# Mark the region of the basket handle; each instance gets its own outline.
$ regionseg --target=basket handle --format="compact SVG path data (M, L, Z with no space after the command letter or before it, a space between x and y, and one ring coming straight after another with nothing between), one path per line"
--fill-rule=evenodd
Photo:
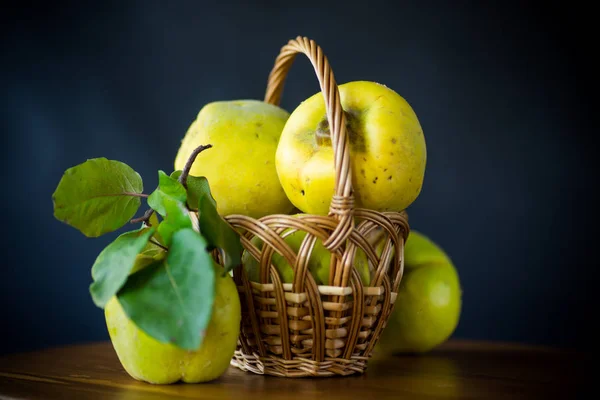
M269 76L264 102L279 106L287 74L297 54L302 53L308 57L315 70L325 102L327 118L330 129L331 141L334 157L335 185L335 191L331 201L329 215L335 216L338 220L337 226L330 236L322 245L331 251L337 249L348 237L351 233L353 228L354 200L351 178L349 139L347 134L345 113L342 107L338 88L330 65L322 50L315 41L299 36L282 47Z

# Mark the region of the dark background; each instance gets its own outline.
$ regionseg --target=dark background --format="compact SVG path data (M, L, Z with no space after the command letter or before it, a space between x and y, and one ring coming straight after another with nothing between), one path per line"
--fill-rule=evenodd
M411 227L426 233L446 249L458 268L464 292L463 313L454 337L511 341L565 347L585 347L584 333L589 331L586 293L590 290L591 206L595 198L592 160L594 153L589 57L597 46L590 46L589 9L560 8L553 3L503 2L363 2L359 3L253 2L140 1L38 4L21 2L19 6L5 6L2 15L2 166L4 231L0 288L0 353L41 348L59 344L108 339L102 311L94 306L88 291L94 258L118 233L92 240L54 219L51 196L64 170L89 158L101 156L126 162L143 176L147 192L157 185L157 169L171 171L178 144L201 107L210 101L262 97L268 73L281 46L299 34L311 37L322 46L340 83L361 79L383 82L407 99L419 116L428 144L428 165L422 194L410 209ZM298 58L289 77L282 105L290 111L319 88L307 59Z

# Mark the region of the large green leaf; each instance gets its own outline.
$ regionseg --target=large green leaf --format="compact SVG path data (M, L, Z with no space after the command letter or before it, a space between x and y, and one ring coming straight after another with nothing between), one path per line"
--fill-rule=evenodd
M143 190L142 180L138 173L124 163L104 158L94 158L66 170L53 194L54 216L59 220L78 229L85 235L89 237L97 237L103 234L117 230L127 223L135 214L140 206L141 202L139 197Z
M199 221L199 228L201 233L206 239L209 245L223 250L223 257L225 272L228 272L241 264L241 257L243 249L239 234L218 214L215 200L208 189L205 193L201 194L199 201L198 213Z
M210 192L209 184L206 177L199 177L188 175L187 180L187 202L189 207L192 208L197 207L200 199L205 193ZM173 172L170 176L175 179L179 179L182 173L181 169Z
M185 205L187 197L186 190L178 180L169 176L162 171L159 171L159 186L148 198L148 205L163 217L166 215L165 200L169 199L177 201Z
M92 276L94 280L89 289L94 302L98 307L103 308L106 304L121 288L125 283L129 274L134 267L138 255L146 246L150 238L154 232L156 228L141 228L141 229L125 233L119 236L102 251L98 256L92 268Z
M181 348L191 350L198 349L202 342L205 331L211 318L215 292L215 268L212 258L206 250L207 244L199 234L191 229L183 229L175 232L166 260L154 264L130 276L126 284L118 294L119 300L129 318L142 330L160 342L173 344Z
M170 198L165 197L163 200L163 205L166 212L165 217L158 226L158 233L162 241L165 246L170 246L172 235L178 230L186 228L192 228L192 222L188 213L188 211L184 204Z

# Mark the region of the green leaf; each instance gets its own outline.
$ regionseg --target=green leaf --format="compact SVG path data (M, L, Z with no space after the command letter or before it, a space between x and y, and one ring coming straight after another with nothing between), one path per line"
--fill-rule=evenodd
M97 237L120 228L124 225L134 216L141 204L140 195L143 190L142 180L138 173L124 163L104 158L94 158L66 170L52 196L53 201L55 218L77 229L88 237Z
M209 189L200 197L198 210L199 224L199 229L201 233L206 239L210 246L222 249L225 272L226 273L241 264L241 257L243 250L240 238L237 232L218 214L215 200L214 200Z
M165 217L162 222L158 226L158 233L160 236L163 244L168 247L170 246L172 236L177 230L188 228L192 228L192 222L188 213L188 211L183 204L170 198L164 198L163 203L166 213Z
M206 250L207 244L201 236L191 229L183 229L175 232L166 260L152 265L130 276L126 284L118 294L119 300L129 318L142 330L160 342L173 344L183 349L192 350L198 349L202 343L203 337L211 317L215 293L215 267L211 256Z
M138 254L135 260L134 265L131 271L130 270L130 275L148 266L164 259L167 254L166 250L158 246L151 241L148 241L146 245L142 251ZM155 232L152 239L158 242L157 237L157 233Z
M185 204L187 197L186 190L181 183L180 183L175 179L167 175L163 171L159 171L159 188L154 191L148 198L148 204L163 217L166 215L165 203L164 205L165 199L171 199L179 202Z
M106 304L121 288L125 283L127 278L134 266L138 254L144 249L156 228L143 228L138 230L125 233L119 236L102 251L98 256L92 268L92 276L94 280L89 289L94 302L98 307L103 308Z
M166 250L157 245L151 241L148 241L146 245L138 255L139 256L151 258L155 258L159 255L167 252L166 251ZM153 236L156 236L156 232L155 235Z
M199 200L205 193L210 192L209 184L207 178L203 177L199 177L188 175L187 182L187 200L189 208L195 207L199 204ZM172 173L171 177L175 179L179 179L180 175L182 174L182 170L177 170Z

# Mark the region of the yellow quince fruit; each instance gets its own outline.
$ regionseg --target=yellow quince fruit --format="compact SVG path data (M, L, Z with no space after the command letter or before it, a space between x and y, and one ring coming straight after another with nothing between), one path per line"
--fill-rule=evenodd
M426 162L426 145L422 128L414 111L405 99L386 86L370 81L358 81L339 85L342 107L345 113L349 142L353 189L357 207L383 211L403 211L419 196L423 184ZM319 92L303 102L293 111L286 123L277 147L276 164L279 179L287 196L296 207L305 213L327 215L334 190L335 175L333 151L323 95Z
M223 276L221 267L215 264L215 296L211 319L200 347L192 351L184 350L172 344L159 342L137 327L127 316L117 298L113 297L105 306L105 318L110 338L119 360L129 375L138 380L156 384L168 384L180 381L191 383L205 382L215 380L226 371L237 345L241 319L241 306L236 286L230 274Z
M210 184L211 192L217 204L217 211L221 215L241 214L256 218L271 214L292 212L293 206L287 198L279 181L275 166L275 155L280 135L289 116L288 112L279 107L258 100L240 100L236 101L217 101L205 105L189 128L183 139L175 160L175 170L182 170L194 149L201 145L211 144L213 148L205 151L199 155L189 171L191 176L205 176Z

